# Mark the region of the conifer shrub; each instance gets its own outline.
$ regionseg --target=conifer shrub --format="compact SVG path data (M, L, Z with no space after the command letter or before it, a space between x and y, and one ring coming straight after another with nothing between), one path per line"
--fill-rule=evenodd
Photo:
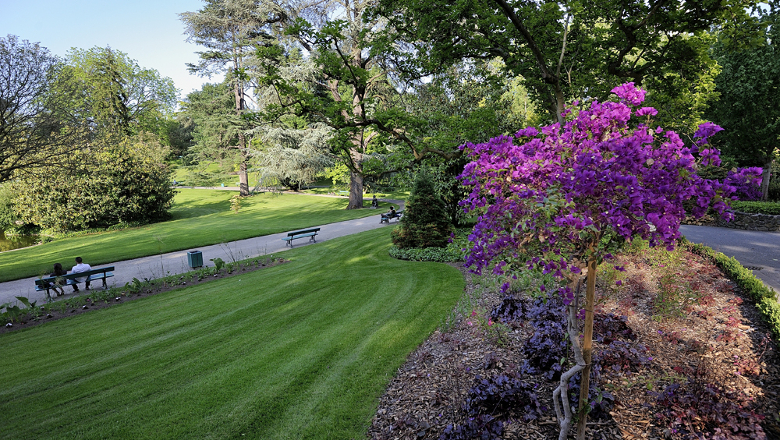
M426 173L420 173L416 179L399 225L392 233L392 240L394 245L401 249L438 247L442 248L446 247L454 230L448 218L443 202L436 192L432 179Z

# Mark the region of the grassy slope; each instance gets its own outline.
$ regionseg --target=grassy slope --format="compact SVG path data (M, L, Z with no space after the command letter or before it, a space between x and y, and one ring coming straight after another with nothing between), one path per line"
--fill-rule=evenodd
M381 229L285 252L291 263L233 278L163 294L17 332L0 335L0 439L89 438L176 439L180 438L345 439L362 437L387 382L412 349L424 340L454 305L465 284L457 270L444 264L406 262L388 258L388 231Z
M74 258L80 255L88 264L96 265L201 246L231 241L368 216L377 214L374 210L345 210L347 199L308 196L262 194L243 200L238 214L230 211L230 198L235 192L215 190L183 190L177 195L171 212L174 217L171 221L117 231L104 232L64 239L17 251L0 253L0 282L51 273L54 262L60 262L68 270L74 263Z

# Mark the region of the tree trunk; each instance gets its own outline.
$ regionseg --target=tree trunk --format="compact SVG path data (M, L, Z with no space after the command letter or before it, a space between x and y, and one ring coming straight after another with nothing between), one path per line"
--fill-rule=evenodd
M241 161L239 168L239 182L240 196L247 196L250 194L249 190L248 179L247 164L246 159Z
M771 172L773 160L770 158L764 165L763 169L762 178L761 190L762 194L761 200L765 201L768 200L770 179L771 177Z
M583 357L585 365L581 372L581 388L579 400L579 417L577 428L577 440L584 440L587 420L587 409L584 407L589 404L588 400L589 392L589 378L591 370L592 352L593 320L593 314L595 299L595 288L597 261L593 256L588 262L586 290L584 336L582 345Z
M364 186L362 173L351 171L350 174L350 182L349 203L346 209L358 209L363 208L363 188Z
M556 119L560 126L560 130L564 130L563 129L565 122L563 114L565 107L565 100L563 92L560 85L560 81L553 85L554 89L555 102L556 110Z

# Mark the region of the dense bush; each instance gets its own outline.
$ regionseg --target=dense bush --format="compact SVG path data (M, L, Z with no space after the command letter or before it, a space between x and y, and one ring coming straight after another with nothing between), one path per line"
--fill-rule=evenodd
M436 193L434 185L430 177L425 173L420 173L417 178L409 198L407 199L403 217L401 219L400 224L392 233L393 244L401 249L437 247L441 248L446 247L453 232L453 228L449 221L444 205L441 199Z
M780 215L780 202L743 201L734 201L730 204L733 211L746 213L759 214Z
M15 182L14 187L18 195L15 205L15 210L22 221L56 231L81 230L89 228L102 228L121 223L147 223L165 219L175 193L170 186L171 174L167 167L155 159L155 155L150 146L140 143L124 142L96 152L82 151L78 153L78 165L73 169L53 170L51 173Z

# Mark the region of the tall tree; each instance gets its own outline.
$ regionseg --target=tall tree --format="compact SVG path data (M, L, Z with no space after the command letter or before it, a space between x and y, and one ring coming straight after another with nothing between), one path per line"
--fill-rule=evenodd
M780 57L778 46L780 39L780 31L777 27L780 16L779 12L775 11L763 19L766 27L760 39L753 39L753 45L744 45L734 46L737 42L722 38L714 47L715 56L723 70L716 80L717 91L721 94L719 100L711 106L708 116L724 128L722 149L724 153L735 158L740 166L759 166L763 168L762 181L762 199L766 200L768 196L772 165L777 156L777 150L780 144Z
M193 125L193 145L189 152L193 160L199 162L203 160L223 162L229 160L245 161L244 157L249 155L247 151L239 151L238 142L238 132L243 130L240 116L235 113L232 85L229 80L219 84L204 84L201 90L191 92L181 103L181 115L192 121Z
M473 0L444 2L431 0L379 0L373 15L387 18L386 48L392 46L388 43L403 39L408 47L394 53L398 62L410 72L425 76L445 65L465 59L501 58L514 73L522 76L538 101L562 124L564 104L567 100L587 97L602 98L608 95L610 85L617 82L632 81L638 85L650 77L663 78L670 72L694 72L706 52L698 51L696 35L719 23L752 21L745 8L757 4L755 0L730 0L719 2L705 2L690 0L601 0L593 2L543 2L523 0ZM657 87L676 84L659 81L653 85Z
M435 154L445 159L452 159L461 155L456 138L446 131L441 131L440 121L428 123L421 113L416 115L411 101L404 99L405 85L395 81L381 49L371 46L377 31L383 25L379 21L366 21L364 16L371 1L358 1L334 0L326 2L312 2L290 13L297 18L287 31L310 56L307 61L317 67L303 82L299 79L291 80L282 69L293 51L284 52L277 48L259 51L267 61L265 83L270 85L278 98L277 102L266 107L266 114L272 119L288 112L309 117L313 120L325 123L335 131L329 143L338 162L349 170L349 209L362 208L365 181L379 176L370 166L378 156L386 156L392 151L388 166L381 174L407 167ZM462 118L468 111L462 109L442 118L450 122L457 118L460 124L469 125Z
M161 137L165 136L167 119L171 116L176 105L177 91L171 78L161 76L155 69L143 68L126 54L108 47L95 47L87 50L74 48L69 51L66 58L75 78L80 81L83 91L82 102L76 104L84 108L91 123L99 129L129 135L145 132L151 132Z
M241 117L247 109L246 92L252 58L257 47L271 46L275 44L274 26L279 24L287 17L282 8L271 2L252 0L205 0L206 6L197 12L187 12L180 14L189 40L210 49L199 53L200 61L196 64L188 64L190 71L207 76L217 72L228 72L227 79L231 82L234 99L237 130L235 147L241 156L239 167L240 195L249 195L247 165L250 154L245 133L248 126Z
M350 171L350 188L348 209L363 208L364 171L362 165L372 150L372 145L381 145L381 138L403 136L381 116L389 108L386 104L389 90L385 72L377 66L375 57L366 53L372 25L363 22L363 15L369 1L334 0L325 2L311 2L301 6L295 12L297 19L286 31L311 55L310 61L317 67L309 79L311 84L303 87L282 76L279 66L287 62L286 58L295 51L285 54L278 50L260 51L267 61L266 68L269 73L264 80L275 87L281 99L278 106L268 105L271 120L289 111L301 115L307 115L330 126L335 132L329 143L334 154Z
M64 166L73 152L81 148L88 134L85 122L78 111L74 111L70 104L80 94L80 90L70 79L70 72L65 69L64 64L44 47L12 35L0 38L0 182L8 181L15 176Z

